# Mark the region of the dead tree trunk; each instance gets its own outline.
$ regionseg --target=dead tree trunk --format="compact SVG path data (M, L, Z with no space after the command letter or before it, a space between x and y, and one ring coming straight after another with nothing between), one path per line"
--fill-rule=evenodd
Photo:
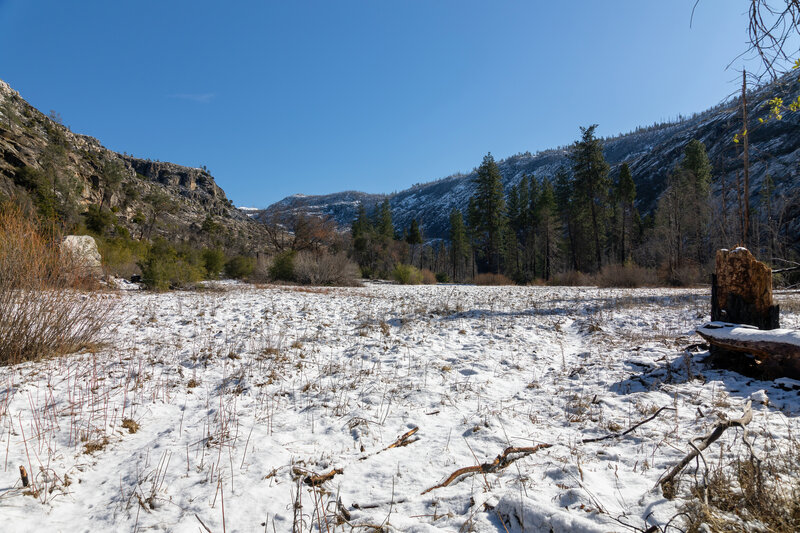
M773 304L772 291L772 270L758 260L745 248L738 248L734 250L718 250L716 256L716 271L712 278L712 302L711 321L721 321L754 326L766 330L779 328L779 306Z
M764 378L772 378L784 376L794 379L800 379L800 331L781 329L762 331L750 326L741 326L716 322L711 322L697 329L697 333L712 346L712 353L720 353L725 354L725 359L729 362L736 359L733 354L744 353L753 356L756 366L752 372Z

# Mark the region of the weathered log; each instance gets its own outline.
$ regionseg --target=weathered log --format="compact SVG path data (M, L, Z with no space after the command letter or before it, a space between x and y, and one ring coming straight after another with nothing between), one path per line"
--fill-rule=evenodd
M737 352L750 354L769 370L769 374L786 376L795 379L800 379L800 331L785 329L760 330L752 326L727 323L723 322L710 322L697 329L697 333L707 341L713 347L730 352Z
M779 307L773 304L772 287L772 271L767 265L758 261L747 249L739 247L733 250L717 250L715 261L715 273L712 277L712 305L711 320L753 325L761 329L775 329L779 327Z

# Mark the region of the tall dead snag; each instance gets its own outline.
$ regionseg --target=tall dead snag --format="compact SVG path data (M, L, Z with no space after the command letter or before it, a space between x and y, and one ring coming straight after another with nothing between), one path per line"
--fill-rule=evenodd
M741 247L733 250L718 250L716 254L716 266L715 273L712 277L712 301L711 320L742 324L748 324L764 330L779 328L779 306L773 304L772 289L772 271L768 266L760 262L746 249Z
M750 401L748 401L743 416L737 419L731 419L725 420L716 425L710 433L703 437L694 438L690 443L692 450L674 467L665 475L661 479L659 482L665 497L670 499L674 497L676 493L675 479L682 470L695 458L702 455L702 451L709 447L715 441L728 429L732 427L739 427L743 428L752 421L753 416Z

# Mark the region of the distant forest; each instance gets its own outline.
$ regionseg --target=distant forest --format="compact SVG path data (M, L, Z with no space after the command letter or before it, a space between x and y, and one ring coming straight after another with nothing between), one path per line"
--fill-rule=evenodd
M504 192L499 169L491 154L485 155L473 181L476 190L465 213L455 208L450 214L449 239L426 242L416 219L405 229L393 226L388 199L369 212L362 205L352 225L351 254L366 277L389 277L399 263L434 272L439 280L468 281L488 276L498 282L532 283L538 281L560 283L596 283L629 286L656 283L683 285L707 282L716 249L733 245L747 246L766 261L782 266L798 261L798 251L789 247L786 223L791 201L776 194L769 175L752 206L746 182L720 183L720 198L712 199L711 188L714 171L702 141L690 140L667 180L667 187L653 212L642 217L636 207L637 191L628 164L623 164L613 176L603 154L603 142L595 136L596 125L581 128L581 136L569 149L569 163L558 170L552 179L524 175L520 182Z

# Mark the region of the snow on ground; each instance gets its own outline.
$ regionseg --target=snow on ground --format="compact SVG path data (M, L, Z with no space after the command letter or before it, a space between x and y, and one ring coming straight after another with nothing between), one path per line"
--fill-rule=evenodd
M657 486L658 478L688 452L688 439L708 432L721 414L739 417L748 398L754 401L754 420L748 428L758 450L778 449L800 431L800 392L792 381L762 382L702 365L703 352L687 353L682 348L701 341L693 332L708 317L708 290L437 286L407 287L378 284L360 288L313 289L232 285L175 293L121 292L106 343L91 352L0 369L0 439L3 468L0 477L0 528L27 531L163 530L168 531L292 531L293 522L304 530L347 531L356 523L397 531L614 531L665 523L678 514L682 499L666 500ZM493 473L465 475L432 491L458 469L492 461L508 447L532 447L549 444ZM737 432L731 429L713 447L712 456L734 454ZM671 407L629 434L596 442L581 441L624 431L663 407ZM783 327L800 328L796 298L782 317ZM26 466L37 491L21 488L18 465ZM308 477L336 470L335 475L317 486L303 482ZM403 446L390 446L416 427ZM347 515L349 524L336 525L336 515ZM679 493L686 498L688 481L683 481Z

